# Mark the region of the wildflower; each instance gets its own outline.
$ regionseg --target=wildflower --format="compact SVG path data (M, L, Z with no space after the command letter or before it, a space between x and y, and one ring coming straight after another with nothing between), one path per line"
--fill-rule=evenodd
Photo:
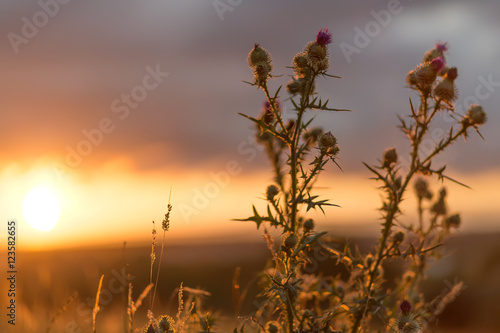
M307 56L303 53L300 53L296 55L293 60L294 67L298 69L303 69L307 67L308 65L308 60Z
M412 304L407 300L403 300L400 305L400 309L403 314L404 315L405 315L409 314L412 310Z
M456 99L457 95L457 90L454 81L457 76L457 71L456 66L447 70L443 80L436 85L434 89L434 95L437 100L442 100L442 101L450 103Z
M383 167L386 168L390 168L391 164L396 163L398 158L398 156L395 148L387 148L384 153L383 162Z
M401 314L397 321L398 332L405 333L417 333L421 331L421 326L419 322L414 314L411 313L413 308L411 303L407 300L403 300L400 305Z
M298 241L297 237L293 234L289 234L285 239L284 238L283 245L285 249L290 249L295 247Z
M447 44L446 42L444 43L436 43L435 46L436 50L439 50L437 51L442 52L447 51L448 47L447 49Z
M415 182L414 184L414 188L418 198L421 200L425 198L425 199L429 199L428 200L432 198L432 194L429 190L427 181L426 180L422 178L418 178Z
M405 236L405 234L401 231L397 232L393 237L393 241L396 243L400 243L404 240Z
M460 227L461 219L459 214L454 214L449 216L448 216L445 221L445 225L447 229L456 228Z
M470 105L466 114L462 120L462 125L465 127L479 125L486 123L487 119L486 113L484 111L481 105L473 104L471 105Z
M338 154L339 150L336 137L330 132L329 132L322 134L319 138L319 147L321 154L333 157L334 156Z
M267 200L272 201L277 194L279 193L279 189L274 185L269 185L267 188L266 192L266 196Z
M446 52L448 48L446 43L436 43L434 48L426 52L423 59L423 62L429 62L436 58L440 57L444 59L444 52Z
M259 44L255 44L254 47L250 53L249 52L248 61L250 66L255 66L260 63L265 62L265 63L269 63L271 62L270 57L268 52L262 48Z
M320 45L325 46L329 44L333 41L332 35L327 28L322 28L317 34L316 39L316 43Z
M425 90L429 89L436 79L438 74L443 68L445 63L443 57L438 57L429 62L424 62L408 73L407 77L407 81L409 85L417 88L420 90Z
M255 44L255 46L249 54L248 59L249 66L253 68L254 74L255 84L261 87L266 83L269 76L272 70L272 66L270 57L267 51L262 48L259 44Z
M292 95L295 95L303 91L303 83L304 79L302 78L297 79L293 78L292 79L287 85L286 88L288 92Z
M446 196L446 190L447 189L443 188L440 190L439 197L432 207L431 210L431 211L437 215L446 215L447 211L445 200L444 200Z
M303 226L305 230L310 230L314 229L314 221L312 219L308 219L304 222Z

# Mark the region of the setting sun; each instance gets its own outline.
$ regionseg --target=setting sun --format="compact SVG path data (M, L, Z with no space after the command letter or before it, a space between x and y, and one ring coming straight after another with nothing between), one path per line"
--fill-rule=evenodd
M35 229L41 231L47 231L53 229L59 220L60 214L60 208L58 200L54 193L46 188L38 187L31 190L26 196L23 203L23 214L28 224Z

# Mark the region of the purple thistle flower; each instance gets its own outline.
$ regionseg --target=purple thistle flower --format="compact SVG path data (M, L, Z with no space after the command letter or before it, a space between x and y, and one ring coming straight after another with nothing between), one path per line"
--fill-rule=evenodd
M433 59L430 64L436 72L438 72L442 70L445 65L445 62L443 58L442 57L438 57L438 58Z
M400 305L400 310L401 310L403 314L407 314L411 312L412 310L412 304L407 300L403 300Z
M443 43L437 43L435 44L435 48L439 51L443 52L447 51L448 47L447 48L447 43L445 42Z
M333 41L332 35L327 28L322 28L318 33L316 37L316 43L322 46L325 46L329 44Z

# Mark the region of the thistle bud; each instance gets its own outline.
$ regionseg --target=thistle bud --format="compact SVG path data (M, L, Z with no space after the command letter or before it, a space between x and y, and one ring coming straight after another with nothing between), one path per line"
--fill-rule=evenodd
M248 58L248 62L251 67L255 66L260 63L264 62L265 63L270 63L270 57L268 52L262 48L259 44L255 44L254 48L252 50L249 54Z
M448 69L445 75L443 80L436 85L434 89L434 95L437 100L441 100L445 102L451 103L456 99L457 95L457 90L454 81L457 76L457 71L456 67Z
M419 322L414 314L412 314L412 306L410 302L406 300L403 300L400 305L401 314L397 321L398 332L405 333L417 333L421 331L421 326Z
M293 60L293 64L296 69L302 69L308 66L308 59L306 55L302 53L300 53L296 55Z
M392 164L397 162L398 156L395 148L387 148L384 153L383 162L383 167L385 168L389 168L391 165Z
M447 50L447 43L436 43L434 48L426 52L423 59L424 62L429 62L436 58L441 57L444 59L444 54Z
M405 315L409 314L412 310L412 304L407 300L403 300L400 305L400 309L403 315Z
M266 197L268 201L272 201L277 194L279 193L279 189L274 185L269 185L266 190Z
M468 123L470 126L477 125L481 125L485 123L486 123L487 119L486 113L484 111L481 105L473 104L471 105L470 105L466 114L464 118L466 118ZM463 119L462 122L463 124Z
M408 73L407 77L407 81L411 86L415 86L420 89L429 89L436 79L438 74L444 66L444 61L442 57L438 57L429 62L425 62L417 67L413 70Z
M422 199L428 199L428 200L432 198L432 194L429 190L427 181L423 178L419 178L415 181L414 188L418 198L421 200Z
M431 211L437 215L446 215L447 211L446 205L444 199L444 197L440 196L436 202L434 204L431 209Z
M259 44L255 44L255 46L249 54L248 59L249 66L253 68L254 74L255 84L259 86L263 86L269 77L272 70L272 66L270 57L267 51L262 48Z
M319 146L320 152L324 155L330 156L334 156L339 153L339 149L337 145L337 140L335 136L330 132L322 134L319 138Z
M321 45L315 42L310 42L306 47L306 51L307 57L313 60L321 60L327 57L327 51L326 46Z
M287 85L286 88L288 92L292 95L295 95L303 91L304 82L303 78L298 79L293 78Z
M400 231L395 234L394 233L393 240L396 243L401 243L404 239L405 238L405 234L402 232Z
M298 241L297 237L293 234L290 234L285 238L283 242L283 246L287 249L291 249L295 247Z
M308 318L312 317L313 313L310 309L305 309L303 313L303 318Z
M448 216L445 221L445 224L446 228L450 229L453 228L457 228L460 226L461 220L460 215L458 214L455 214Z
M314 221L311 219L309 219L305 221L303 225L304 229L309 231L310 230L314 229Z

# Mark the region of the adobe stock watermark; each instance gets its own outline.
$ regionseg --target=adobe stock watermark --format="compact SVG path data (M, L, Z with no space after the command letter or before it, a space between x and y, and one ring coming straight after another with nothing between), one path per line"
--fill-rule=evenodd
M235 8L239 6L243 1L244 0L212 0L212 4L221 22L224 21L225 17L224 18L225 13L229 12L233 12Z
M41 8L29 17L24 15L21 19L22 24L19 33L11 32L6 35L14 52L18 54L20 50L20 46L28 44L30 40L34 39L37 36L41 29L47 25L51 19L55 17L60 11L61 6L67 4L72 0L38 0L37 5Z
M358 54L371 43L372 39L378 36L383 30L383 29L388 27L392 20L393 16L400 14L404 8L400 0L388 0L386 8L378 11L372 10L371 9L370 14L373 18L373 20L368 21L365 25L363 29L357 26L353 29L355 33L352 44L342 41L339 46L348 64L351 63L353 54Z
M158 88L171 73L163 72L160 68L160 63L154 67L146 66L146 73L143 77L141 83L131 88L128 93L123 93L117 98L112 101L110 105L110 110L117 118L104 117L98 122L94 128L88 129L83 129L81 132L83 138L79 141L74 146L68 145L65 148L66 153L65 158L65 164L56 162L52 166L59 179L67 172L80 166L84 158L90 155L96 147L103 143L105 135L113 132L116 128L116 122L124 120L128 118L132 110L137 108L147 97L149 93Z

